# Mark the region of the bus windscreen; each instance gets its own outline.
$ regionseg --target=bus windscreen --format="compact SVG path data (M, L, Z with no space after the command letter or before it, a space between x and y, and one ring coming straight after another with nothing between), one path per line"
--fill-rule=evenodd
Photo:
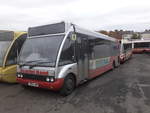
M25 42L20 55L19 63L22 64L32 62L38 63L35 61L43 61L45 62L40 64L40 65L45 66L55 66L55 63L58 51L61 43L64 37L64 35L59 35L57 36L47 36L36 38L30 38L25 41L27 42Z

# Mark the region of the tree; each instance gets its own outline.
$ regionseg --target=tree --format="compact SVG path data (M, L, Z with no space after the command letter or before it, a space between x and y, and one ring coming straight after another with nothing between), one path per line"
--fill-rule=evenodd
M141 34L138 34L138 37L136 38L141 39Z
M104 30L103 30L99 31L99 32L105 35L108 35L108 32Z
M133 33L132 37L130 38L133 39L141 39L141 35L136 33Z

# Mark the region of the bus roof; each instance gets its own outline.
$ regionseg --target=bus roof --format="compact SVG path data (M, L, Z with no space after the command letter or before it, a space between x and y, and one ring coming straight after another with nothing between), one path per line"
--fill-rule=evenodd
M107 40L113 41L117 41L115 38L105 35L101 33L96 32L85 29L82 28L76 25L75 24L76 32L89 35L92 36L101 38Z
M14 38L14 33L11 31L1 31L0 34L0 41L12 41Z
M21 31L14 31L14 39L16 39L20 37L21 35L26 34L27 34L27 32Z
M150 40L134 40L136 41L132 41L132 43L139 43L146 42L150 42Z
M65 22L61 22L57 23L51 24L39 26L34 27L30 27L28 30L28 36L31 37L35 37L45 35L49 35L54 34L65 33L63 34L67 33L70 28L74 26L76 32L92 36L101 38L106 40L115 41L113 42L118 41L114 38L110 37L106 35L104 35L100 33L84 29L74 24Z
M0 31L0 38L1 42L2 40L6 40L9 41L17 39L20 35L25 34L27 34L27 32L15 31L1 30Z

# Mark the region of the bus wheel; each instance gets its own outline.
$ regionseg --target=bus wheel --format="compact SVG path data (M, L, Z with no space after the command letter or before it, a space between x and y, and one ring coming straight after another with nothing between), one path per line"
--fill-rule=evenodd
M32 88L30 86L22 84L21 86L25 89L27 89Z
M129 59L132 59L132 56L134 55L131 54Z
M121 63L120 62L120 58L118 56L118 66L117 66L118 68Z
M112 69L114 69L116 67L115 62L114 60L112 64Z
M75 80L75 79L73 75L70 75L66 76L66 77L64 81L64 84L60 91L60 93L62 96L66 96L72 93L75 87L75 83L76 85Z

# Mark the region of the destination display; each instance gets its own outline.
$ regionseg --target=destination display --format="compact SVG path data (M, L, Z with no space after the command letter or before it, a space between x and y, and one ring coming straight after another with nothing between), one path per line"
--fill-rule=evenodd
M40 26L34 27L30 27L28 30L28 35L29 37L33 36L46 35L51 34L64 33L65 31L65 23L63 22L60 23L52 24Z

